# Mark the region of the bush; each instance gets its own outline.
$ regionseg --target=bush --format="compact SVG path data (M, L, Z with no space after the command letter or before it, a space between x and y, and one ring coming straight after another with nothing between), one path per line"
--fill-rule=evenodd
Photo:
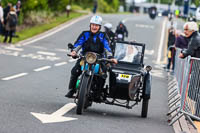
M82 7L78 5L72 5L71 7L72 11L82 10Z
M113 13L118 11L119 4L119 0L98 0L98 6L99 4L98 9L100 12L109 13Z
M50 23L53 19L55 15L55 14L49 11L33 11L29 12L29 15L24 18L24 24L31 26L38 25L36 24Z

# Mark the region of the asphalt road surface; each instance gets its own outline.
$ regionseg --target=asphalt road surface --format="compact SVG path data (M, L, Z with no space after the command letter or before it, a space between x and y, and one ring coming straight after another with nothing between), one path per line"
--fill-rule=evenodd
M141 110L141 103L130 110L125 108L102 104L95 104L81 115L76 115L75 108L72 100L64 97L66 93L70 75L70 71L73 66L75 61L66 56L67 51L67 43L71 42L73 43L81 32L89 29L89 17L86 18L52 35L40 40L24 45L19 45L15 46L2 44L0 46L0 126L0 133L84 133L166 133L173 133L173 128L168 126L166 114L168 110L167 101L167 85L166 74L159 62L163 57L163 49L162 45L164 41L164 33L163 26L166 20L163 18L157 18L154 20L150 20L148 16L144 15L102 15L104 22L109 22L113 24L113 30L115 30L116 25L123 20L129 31L129 37L125 40L135 40L138 42L146 44L145 61L145 65L152 65L153 69L152 72L153 78L152 89L152 93L149 105L148 118L140 118ZM41 117L41 121L37 118L35 116Z

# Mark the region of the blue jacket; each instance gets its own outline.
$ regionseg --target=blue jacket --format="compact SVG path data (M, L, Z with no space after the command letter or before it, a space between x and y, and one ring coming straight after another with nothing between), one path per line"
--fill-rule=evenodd
M89 31L83 31L78 38L74 45L74 49L73 50L77 52L82 48L82 51L86 50L85 49L85 43L87 43L87 42L91 36L92 33ZM99 33L93 34L93 43L97 43L97 39L101 40L100 41L101 44L102 42L104 49L105 53L106 52L108 56L112 56L112 53L110 48L109 45L108 39L106 37L105 33L101 32L97 32Z

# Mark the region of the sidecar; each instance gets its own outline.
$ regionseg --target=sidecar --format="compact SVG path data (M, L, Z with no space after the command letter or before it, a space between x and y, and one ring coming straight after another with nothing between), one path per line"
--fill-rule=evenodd
M151 76L150 74L151 66L146 66L148 67L144 68L143 59L144 61L145 44L138 43L132 42L128 42L120 41L122 42L117 42L116 41L114 58L118 59L118 64L111 67L110 71L109 80L109 96L112 100L106 103L109 104L125 107L129 109L130 109L137 104L142 101L142 107L141 116L143 117L147 117L149 98L150 100L151 90ZM125 100L127 102L122 102Z

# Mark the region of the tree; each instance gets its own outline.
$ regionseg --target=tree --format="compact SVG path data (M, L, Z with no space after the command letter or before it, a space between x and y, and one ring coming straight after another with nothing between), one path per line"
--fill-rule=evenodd
M55 11L56 10L57 11L61 11L65 10L66 5L67 5L73 2L72 0L48 0L48 4L51 9Z
M193 2L196 6L196 7L200 6L200 1L198 0L193 0Z
M26 13L33 10L44 10L48 9L48 5L47 0L21 0L22 5L23 7L23 11Z

